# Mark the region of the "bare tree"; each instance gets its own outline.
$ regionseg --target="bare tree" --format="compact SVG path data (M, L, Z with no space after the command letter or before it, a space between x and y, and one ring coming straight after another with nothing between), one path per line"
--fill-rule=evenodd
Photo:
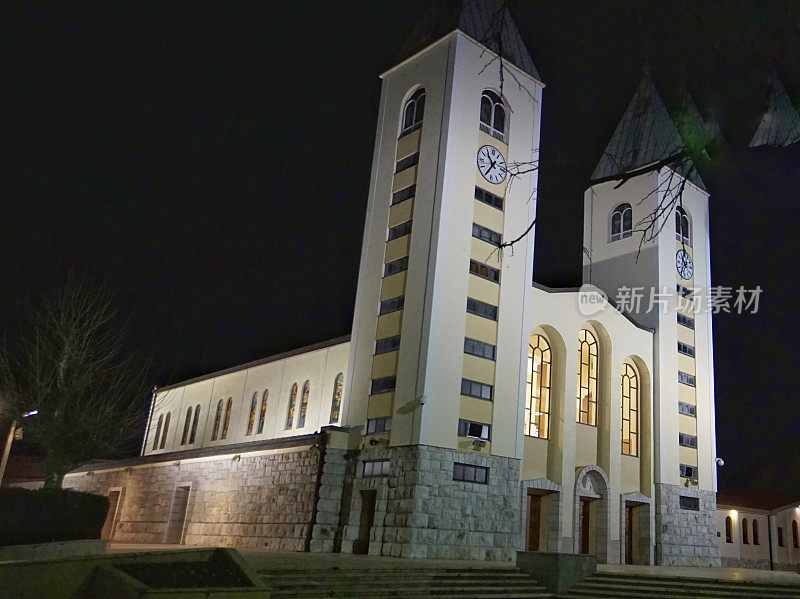
M117 315L108 289L71 279L62 291L47 299L34 312L30 324L21 331L16 352L4 347L0 350L0 394L6 416L19 422L24 414L37 410L36 415L24 420L24 437L43 452L45 489L59 489L67 472L93 459L112 457L140 433L148 391L146 381L147 366L137 366L123 352L123 328L117 322Z

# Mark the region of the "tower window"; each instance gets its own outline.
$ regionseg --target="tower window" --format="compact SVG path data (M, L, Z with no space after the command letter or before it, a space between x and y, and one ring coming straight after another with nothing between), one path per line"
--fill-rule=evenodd
M683 402L678 401L678 409L679 413L691 417L696 417L696 406Z
M577 385L577 422L590 425L596 426L597 400L597 385L598 355L597 342L594 336L587 329L582 329L579 334L579 365Z
M628 203L623 203L616 207L612 213L611 220L611 242L616 241L631 236L632 232L632 207Z
M679 341L678 344L678 352L687 356L694 357L695 353L695 350L693 346L684 343Z
M495 246L499 246L501 243L501 235L498 233L473 222L472 231L472 236Z
M475 189L475 199L483 203L503 211L503 198L480 188L476 186Z
M409 133L421 127L424 115L425 99L425 92L423 88L420 88L412 95L406 103L403 113L403 119L401 131L401 136Z
M495 346L491 344L470 338L465 338L464 347L464 353L472 355L494 361L495 359Z
M381 377L383 378L372 379L371 388L371 394L377 394L392 391L396 388L396 377L394 376Z
M686 316L680 313L677 313L677 324L681 325L690 329L694 329L694 320L692 317Z
M379 314L381 315L397 311L403 309L404 305L404 296L397 296L397 297L384 300L380 302Z
M392 429L392 417L380 417L380 418L367 419L366 434L380 434L386 432L390 432Z
M412 220L408 220L393 227L389 228L389 231L387 241L390 241L402 237L411 233Z
M679 445L689 448L697 449L697 436L684 433L679 433Z
M622 385L622 443L621 452L626 455L633 456L638 456L639 447L638 440L639 389L638 382L638 377L634 368L629 363L623 364Z
M549 435L550 374L551 368L551 349L545 337L537 334L532 336L529 345L528 357L526 402L524 418L524 434L529 436L547 439Z
M461 395L489 401L492 401L493 389L492 385L487 384L472 380L462 378L461 387Z
M500 282L500 272L499 270L474 260L470 260L470 264L469 269L470 273L493 282L498 283Z
M459 419L458 426L458 436L472 438L486 441L490 441L490 425L463 419Z
M413 166L418 164L419 160L419 151L396 162L396 168L395 173L398 173Z
M679 473L681 477L686 478L693 479L697 479L697 467L692 465L680 464L679 467Z
M404 257L385 264L384 276L388 276L404 271L408 269L408 256Z
M676 238L677 240L688 245L691 245L690 227L688 215L680 205L675 208Z
M481 96L480 117L480 130L505 143L506 143L506 110L502 101L498 94L490 90L485 90Z
M497 315L498 307L469 297L468 296L466 311L468 313L483 317L492 320L497 320Z
M375 355L379 355L396 351L399 349L400 341L400 335L376 340L375 349Z
M470 482L482 484L488 484L488 479L489 470L487 467L477 466L460 463L454 463L453 476L453 480L456 481Z
M410 186L399 190L393 193L391 201L391 205L395 205L412 197L415 195L416 185L410 185Z
M696 382L695 380L695 376L678 370L678 382L689 386L694 387Z

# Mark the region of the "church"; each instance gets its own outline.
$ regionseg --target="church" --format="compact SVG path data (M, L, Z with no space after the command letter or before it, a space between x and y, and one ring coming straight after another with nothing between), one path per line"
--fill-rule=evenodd
M124 542L244 546L280 550L358 553L415 558L514 560L519 550L595 555L600 563L721 566L717 508L712 323L706 304L710 287L709 194L689 159L685 159L686 127L673 121L650 78L646 74L598 163L584 198L584 286L557 290L533 283L537 176L543 83L507 8L495 0L467 0L420 23L397 65L384 71L351 335L155 389L139 458L89 464L67 475L64 486L108 495L112 502L105 536ZM643 244L639 224L656 218ZM636 289L645 291L640 302L623 301ZM687 115L697 113L687 92Z

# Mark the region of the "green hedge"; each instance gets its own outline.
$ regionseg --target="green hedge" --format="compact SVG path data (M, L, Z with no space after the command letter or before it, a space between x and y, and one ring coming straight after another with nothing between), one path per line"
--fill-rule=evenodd
M33 490L14 488L5 488L0 491L0 546L11 545L100 538L103 525L109 509L109 499L104 496L68 490L54 491Z

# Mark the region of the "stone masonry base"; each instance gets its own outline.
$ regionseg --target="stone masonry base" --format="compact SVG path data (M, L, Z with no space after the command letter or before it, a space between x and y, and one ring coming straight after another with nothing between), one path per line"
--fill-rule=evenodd
M664 484L655 484L655 497L656 565L717 567L721 566L721 555L716 535L717 531L716 518L716 498L713 492ZM680 496L699 499L699 510L683 509L680 505Z

